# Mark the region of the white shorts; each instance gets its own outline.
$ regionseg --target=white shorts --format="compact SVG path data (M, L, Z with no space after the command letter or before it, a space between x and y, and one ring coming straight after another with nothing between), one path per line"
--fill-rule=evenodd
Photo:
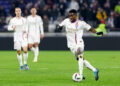
M14 44L14 49L19 50L21 50L21 48L26 47L28 46L28 42L26 41L15 41Z
M29 35L28 40L28 42L29 44L40 43L40 36L35 36Z
M78 56L77 51L79 47L80 49L80 51L83 52L84 50L84 44L80 44L82 45L78 45L74 47L70 47L71 52L72 52L76 59Z

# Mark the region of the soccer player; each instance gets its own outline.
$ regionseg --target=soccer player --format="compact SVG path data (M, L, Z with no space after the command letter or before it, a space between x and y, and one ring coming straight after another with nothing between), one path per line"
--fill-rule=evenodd
M70 49L78 61L79 66L79 70L81 79L82 79L84 78L83 73L83 64L88 68L92 70L94 72L95 76L95 80L98 80L99 76L98 78L98 71L99 73L98 69L94 68L88 61L83 58L84 46L84 42L82 38L83 34L83 31L86 30L93 32L91 33L96 33L98 35L104 34L101 32L97 33L95 29L90 26L90 25L85 22L78 19L77 15L77 11L73 9L69 11L69 18L67 18L60 23L57 28L60 30L61 30L63 26L64 26L66 30L67 44L68 48L70 48Z
M33 62L37 62L38 57L39 53L39 47L38 47L40 42L40 38L43 39L44 37L43 25L42 18L41 17L37 15L37 11L36 8L31 8L31 15L27 17L28 29L28 39L29 47L34 53L34 57L35 55Z
M27 64L28 52L27 44L28 46L27 39L27 30L26 23L26 19L21 16L21 8L17 7L16 9L15 7L15 12L16 16L11 19L9 25L8 24L8 29L9 31L13 30L14 32L14 49L18 50L17 51L17 57L20 64L20 70L23 70L23 65L21 51L21 47L23 49L24 55L23 53L24 61L24 66L26 70L29 70L29 68Z

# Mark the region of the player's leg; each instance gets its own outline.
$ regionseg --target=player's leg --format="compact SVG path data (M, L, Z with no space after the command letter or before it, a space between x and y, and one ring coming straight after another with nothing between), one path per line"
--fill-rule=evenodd
M87 68L93 71L93 72L97 69L94 67L84 58L83 62L86 68Z
M77 55L76 48L72 48L72 46L70 49L76 60L78 61L78 56Z
M77 52L78 60L79 70L81 78L83 78L83 53L84 49L80 47L78 49L77 47Z
M22 59L21 50L17 50L17 56L20 66L20 70L22 71L23 70L23 66Z
M35 56L33 61L36 62L37 62L39 53L39 47L40 39L40 35L41 34L37 33L36 34L34 37L34 44L35 52Z
M72 48L72 46L70 49L73 54L75 58L78 62L79 64L79 60L76 48ZM84 75L82 78L83 79L85 79Z
M19 62L20 66L20 70L24 70L23 69L22 57L21 52L21 42L17 41L15 41L14 44L14 49L17 50L17 58Z
M29 43L28 46L30 50L34 53L35 53L35 49L33 45L34 44Z
M28 54L28 48L27 47L23 47L23 49L24 55L23 53L24 59L24 65L26 70L29 70L29 68L27 64Z
M86 67L93 71L95 75L95 80L98 80L99 79L98 74L99 70L98 72L98 69L97 69L91 65L88 61L84 59L84 62L83 60L85 67Z
M29 68L27 64L28 54L28 45L27 38L26 40L22 40L22 46L23 50L24 54L23 52L24 60L24 65L26 70L29 70Z
M93 71L95 75L95 80L98 80L99 78L98 73L99 73L98 69L92 66L88 61L84 59L83 62L85 66L86 67Z
M33 40L32 36L29 35L28 40L28 46L31 51L33 51L33 53L35 53L35 49L33 45Z
M37 62L38 57L39 53L39 46L38 48L39 44L37 41L35 44L34 42L35 52L34 62Z

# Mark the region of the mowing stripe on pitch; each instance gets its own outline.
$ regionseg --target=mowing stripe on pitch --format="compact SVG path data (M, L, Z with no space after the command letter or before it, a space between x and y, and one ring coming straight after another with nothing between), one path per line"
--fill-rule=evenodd
M44 70L48 70L48 68L40 68L38 69Z

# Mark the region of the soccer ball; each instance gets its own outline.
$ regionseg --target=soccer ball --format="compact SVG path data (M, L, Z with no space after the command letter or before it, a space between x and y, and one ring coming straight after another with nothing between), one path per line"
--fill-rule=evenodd
M80 79L80 74L78 73L74 73L72 77L73 81L78 82L82 81L81 77Z

